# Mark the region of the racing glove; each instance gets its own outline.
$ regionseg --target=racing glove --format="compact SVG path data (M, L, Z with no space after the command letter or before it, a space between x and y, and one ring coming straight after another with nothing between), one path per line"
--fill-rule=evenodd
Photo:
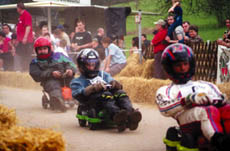
M84 92L85 96L88 96L92 94L93 93L99 92L105 89L105 85L102 83L98 83L90 85L84 89Z
M188 104L189 100L190 101L195 104L200 105L206 105L211 104L213 103L211 99L204 93L197 93L193 94L189 94L185 99L185 102L188 102L184 104Z
M122 86L118 81L114 80L110 82L111 86L111 89L115 89L118 90L122 89Z

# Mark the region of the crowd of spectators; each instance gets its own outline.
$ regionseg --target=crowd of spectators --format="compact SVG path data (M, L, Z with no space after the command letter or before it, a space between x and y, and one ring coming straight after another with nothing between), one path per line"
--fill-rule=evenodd
M189 21L184 21L183 23L183 12L182 8L180 4L180 0L172 0L172 5L170 9L168 11L169 14L166 20L160 19L158 21L154 22L155 26L154 36L151 43L153 47L154 59L155 59L154 64L154 76L155 78L164 79L166 78L166 74L163 70L161 63L161 56L163 51L168 45L176 43L182 43L190 45L190 44L197 43L201 43L203 42L202 38L198 35L198 27L195 25L191 25Z
M92 36L91 32L86 30L85 22L81 20L77 20L75 26L74 31L67 33L65 25L57 25L56 27L52 27L52 31L50 30L46 21L41 21L38 27L34 27L35 30L33 30L32 23L32 18L30 14L26 9L23 3L17 3L17 11L19 14L19 19L14 29L13 29L7 24L2 24L2 30L0 33L0 70L9 71L16 71L23 72L28 71L29 63L34 56L33 43L36 39L40 37L44 37L51 41L52 46L51 50L54 52L61 52L65 55L73 59L75 59L77 53L86 48L94 48L99 54L103 70L109 72L112 76L120 72L122 68L124 68L126 64L126 58L122 50L118 45L123 46L123 41L117 38L111 37L106 37L104 29L101 27L98 28L95 36Z

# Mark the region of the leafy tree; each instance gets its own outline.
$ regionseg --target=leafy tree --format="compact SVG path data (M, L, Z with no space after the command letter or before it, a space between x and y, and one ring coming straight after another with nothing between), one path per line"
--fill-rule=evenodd
M230 18L230 1L228 0L182 0L182 4L184 11L185 9L188 14L195 14L199 15L200 12L206 12L206 13L215 15L217 19L219 26L222 26L226 18ZM171 0L167 0L161 1L163 0L157 0L161 6L162 13L166 11L171 5ZM183 5L184 4L186 5Z

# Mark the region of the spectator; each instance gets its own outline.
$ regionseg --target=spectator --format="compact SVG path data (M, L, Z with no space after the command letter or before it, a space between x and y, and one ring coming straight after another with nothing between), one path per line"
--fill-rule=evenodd
M11 27L7 24L3 24L2 29L4 33L5 33L7 38L11 39L12 32L11 31Z
M166 22L163 20L161 19L156 22L153 23L157 26L156 27L157 33L152 40L152 44L154 47L153 52L154 50L154 60L155 58L154 65L154 77L157 78L162 79L166 79L166 75L162 67L161 62L161 56L163 51L167 46L166 42L164 42L168 32L167 31L166 26Z
M97 31L97 35L94 37L97 38L99 45L103 46L102 45L102 42L101 42L105 35L104 29L102 28L98 28Z
M217 43L220 45L227 46L225 47L230 47L230 19L226 19L226 24L227 30L225 31L223 36L223 40L221 39L217 40Z
M64 30L64 26L63 25L59 25L58 24L57 29L59 32L60 40L63 39L67 42L67 46L66 44L67 50L70 50L71 45L70 40L68 35Z
M142 43L146 49L147 48L150 46L150 40L147 40L147 38L146 34L142 34L141 38L142 42Z
M169 36L171 40L172 38L172 34L176 27L180 25L182 25L182 19L183 11L180 5L180 0L172 0L172 7L167 11L170 13L174 13L175 17L174 16L175 22L168 27L168 32L167 36Z
M100 60L101 61L105 59L105 50L103 46L98 44L100 43L99 42L97 38L94 38L92 42L92 48L98 52Z
M202 38L198 35L198 27L195 25L191 25L189 28L189 34L190 38L189 39L186 43L190 44L191 43L199 43L203 42Z
M0 66L1 70L5 69L3 70L8 71L12 71L13 69L13 56L10 50L12 49L10 42L10 39L7 37L6 37L5 33L1 31L0 34L0 57L1 61Z
M92 38L90 32L86 31L85 28L85 23L82 21L78 21L77 24L77 28L74 30L77 31L74 36L72 44L72 47L74 51L80 51L82 49L87 48L91 48L92 46Z
M55 54L57 52L63 53L65 56L69 57L68 53L67 52L67 48L66 50L67 43L65 39L61 39L58 47L55 49L54 50Z
M190 22L188 21L184 21L182 25L183 28L185 33L185 40L188 40L189 38L189 32Z
M57 46L56 41L56 40L53 34L50 33L47 25L43 25L41 28L41 36L44 37L48 38L51 42L52 44L52 46L55 50Z
M29 12L25 10L25 7L23 3L18 3L17 6L17 11L20 15L19 20L17 26L17 39L19 42L18 46L17 44L16 52L19 57L20 62L21 66L21 71L27 71L28 69L31 58L31 55L33 51L33 37L32 22L32 18Z
M126 58L124 54L120 48L116 45L112 43L110 38L108 37L106 37L102 39L102 43L104 48L105 48L105 61L104 65L103 70L109 73L113 76L119 73L126 65Z
M133 52L137 52L139 49L139 38L137 37L133 37L132 40L132 47L131 47L129 52L130 56Z
M166 37L166 41L169 43L184 43L184 38L185 34L183 29L181 25L178 25L175 29L172 34L173 34L173 38L172 36L173 40L172 38L171 40L169 36ZM174 17L173 15L169 15L167 19L168 25L170 26L175 22Z

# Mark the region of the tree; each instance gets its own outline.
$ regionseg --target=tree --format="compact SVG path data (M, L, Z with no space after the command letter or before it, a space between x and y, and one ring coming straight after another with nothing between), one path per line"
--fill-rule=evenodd
M183 0L182 3L184 5L181 5L186 7L182 8L189 14L195 14L199 15L200 12L206 12L206 13L215 15L217 19L219 27L220 26L222 26L226 18L230 18L230 1L228 0ZM171 0L167 0L163 1L162 0L158 0L158 1L161 5L162 11L166 12L164 11L167 9L171 6Z

